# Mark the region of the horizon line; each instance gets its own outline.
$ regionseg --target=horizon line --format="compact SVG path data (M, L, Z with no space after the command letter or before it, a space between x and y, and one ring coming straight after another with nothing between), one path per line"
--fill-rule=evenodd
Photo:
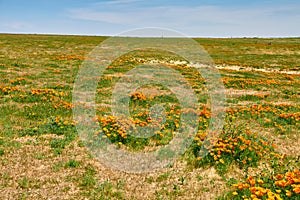
M290 38L300 38L300 36L192 36L180 37L156 36L131 36L121 35L123 36L115 35L110 35L102 34L104 35L96 34L84 34L64 33L46 33L20 32L0 32L0 35L35 35L54 36L83 36L90 37L129 37L134 38L132 37L141 38L204 38L227 39L241 39L246 38L253 39L257 38L258 39L263 39Z

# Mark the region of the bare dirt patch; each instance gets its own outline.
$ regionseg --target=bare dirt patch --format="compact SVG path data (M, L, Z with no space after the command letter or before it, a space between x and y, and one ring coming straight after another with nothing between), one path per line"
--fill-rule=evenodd
M230 88L231 89L226 89L226 95L229 97L246 96L244 95L258 95L256 94L267 95L271 93L264 91L257 91L248 89L246 90L241 90Z

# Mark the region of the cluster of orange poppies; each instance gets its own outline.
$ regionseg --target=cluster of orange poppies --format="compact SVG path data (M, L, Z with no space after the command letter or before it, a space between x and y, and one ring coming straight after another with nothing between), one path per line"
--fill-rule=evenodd
M296 128L299 127L300 115L300 107L292 104L281 104L275 105L271 103L265 103L263 104L254 105L248 106L239 106L235 108L228 108L227 111L227 115L232 118L242 117L243 118L250 118L255 119L260 118L264 118L264 122L267 124L272 124L272 126L278 127L289 124L291 125L295 125ZM273 119L268 119L271 117Z
M53 89L46 88L44 89L32 89L31 91L31 95L36 96L41 96L41 100L45 101L49 101L54 103L54 107L57 108L73 109L71 108L73 107L72 103L66 101L61 98L64 97L68 95L68 93L66 92L60 91L62 92L57 91Z
M258 179L250 175L245 183L237 183L232 185L236 191L232 192L232 196L237 197L241 197L244 199L256 199L254 200L261 199L275 200L288 199L298 199L296 198L300 193L300 172L298 168L292 171L288 171L284 174L271 175L267 176L265 173L261 173L260 177Z
M137 100L146 100L146 97L143 93L139 92L135 92L133 93L129 96L133 99L132 100L136 101Z
M14 79L10 80L10 83L13 85L20 85L24 84L29 83L32 81L30 80L29 80L23 77L21 77Z
M216 142L206 157L202 158L201 156L197 158L202 165L207 164L214 165L216 164L218 168L226 163L228 164L234 161L244 166L249 166L256 165L258 161L264 157L269 156L273 156L277 158L283 158L283 156L275 152L274 149L276 145L270 143L259 136L250 132L250 129L245 132L233 134L228 134L224 133ZM200 131L199 132L194 139L194 140L198 147L199 150L202 145L207 136L207 133Z
M22 92L22 90L15 86L8 86L0 85L0 94L2 95L6 95L16 92Z

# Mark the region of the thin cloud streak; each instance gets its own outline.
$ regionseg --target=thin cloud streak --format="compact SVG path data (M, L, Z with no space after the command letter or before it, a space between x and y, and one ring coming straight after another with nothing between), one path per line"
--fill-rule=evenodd
M110 0L112 1L107 1L99 3L100 4L106 3L107 4L126 4L139 2L142 0Z
M0 26L0 27L5 28L11 29L15 31L21 30L24 29L32 28L33 26L32 24L24 22L18 21L11 21L13 22L6 23L2 23Z

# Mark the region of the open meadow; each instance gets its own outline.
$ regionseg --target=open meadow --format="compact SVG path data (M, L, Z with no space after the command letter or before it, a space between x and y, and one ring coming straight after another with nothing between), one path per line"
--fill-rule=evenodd
M287 199L300 200L300 38L229 38L223 39L199 38L195 39L209 54L219 70L226 93L226 116L222 133L206 157L199 157L199 152L205 140L211 117L208 95L205 88L205 81L194 67L182 61L179 57L169 52L147 50L131 52L115 60L104 72L96 87L95 122L101 125L92 137L105 138L121 149L132 152L148 152L169 144L184 124L179 123L182 111L177 98L169 89L160 85L144 85L129 95L130 121L137 127L146 127L154 123L149 112L150 107L156 104L163 105L165 117L163 124L150 138L140 138L130 135L130 127L126 130L118 125L116 117L111 115L111 109L113 89L123 75L137 65L156 62L161 63L181 73L192 88L198 99L200 111L197 115L197 133L187 151L168 167L150 173L128 173L112 169L100 163L86 147L86 141L82 141L78 136L72 110L75 106L72 101L73 88L77 73L90 52L108 37L91 36L21 35L7 34L0 34L0 199L165 199Z

